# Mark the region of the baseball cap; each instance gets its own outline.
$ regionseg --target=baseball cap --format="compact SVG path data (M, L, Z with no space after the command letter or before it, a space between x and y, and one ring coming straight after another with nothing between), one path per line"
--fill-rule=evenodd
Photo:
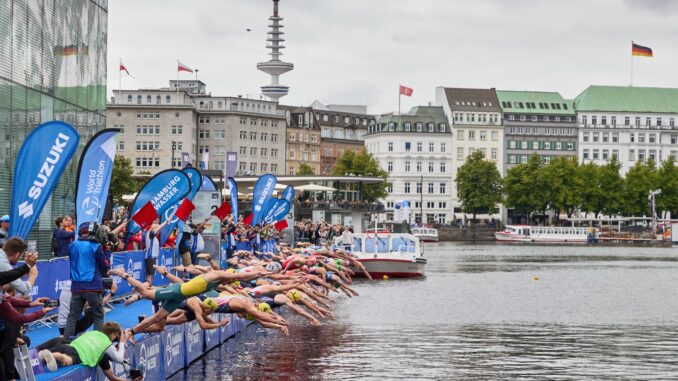
M4 216L0 217L0 222L10 222L10 218L9 215L2 215Z
M84 222L79 225L78 230L79 232L88 231L89 231L90 223L91 222Z

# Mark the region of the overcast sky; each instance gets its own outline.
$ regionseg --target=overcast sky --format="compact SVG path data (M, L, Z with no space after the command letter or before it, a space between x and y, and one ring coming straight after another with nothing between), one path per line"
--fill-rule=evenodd
M495 87L499 89L557 91L567 98L573 98L591 84L628 85L630 74L630 40L654 49L654 58L635 57L634 62L634 86L678 87L678 0L466 0L280 0L286 42L282 58L295 64L295 70L281 76L281 83L290 86L290 94L282 99L283 104L308 105L316 99L326 104L366 104L371 113L397 111L399 82L415 90L411 98L403 97L402 108L434 102L435 86L476 87ZM168 80L176 78L176 59L199 70L199 79L205 82L213 95L258 95L260 86L268 83L269 77L256 69L256 63L268 60L265 39L272 8L272 0L110 0L109 5L108 48L109 93L118 87L118 59L122 60L135 79L123 77L122 88L155 88L168 86ZM192 78L191 74L181 73L182 80Z

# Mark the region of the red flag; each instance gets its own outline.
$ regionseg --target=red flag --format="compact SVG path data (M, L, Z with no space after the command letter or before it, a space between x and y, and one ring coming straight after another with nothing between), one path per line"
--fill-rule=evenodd
M246 217L244 218L243 223L248 226L251 226L251 223L253 218L253 214L251 213Z
M195 208L195 206L190 200L186 199L184 199L184 200L177 210L175 214L175 216L184 222L188 219L191 213Z
M124 65L125 64L120 63L119 70L120 71L124 71L128 74L127 75L131 76L128 70Z
M151 201L147 202L142 208L137 211L131 219L140 226L142 230L151 225L158 216L157 212L154 207Z
M274 226L276 230L280 231L288 227L288 224L286 220L282 220L280 221L275 223Z
M400 85L399 93L406 96L410 97L412 95L413 91L413 89L402 85Z
M178 68L178 72L183 71L184 71L188 72L193 73L193 69L192 69L186 65L181 63L180 61L177 61Z
M215 210L213 214L219 218L221 220L225 219L227 215L231 214L231 209L230 202L225 202L216 210Z

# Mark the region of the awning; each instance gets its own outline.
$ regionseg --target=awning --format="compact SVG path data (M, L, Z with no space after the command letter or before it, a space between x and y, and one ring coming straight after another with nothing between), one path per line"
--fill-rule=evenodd
M313 184L306 184L308 185L304 185L296 187L295 188L296 191L336 191L336 189L331 187L329 187Z

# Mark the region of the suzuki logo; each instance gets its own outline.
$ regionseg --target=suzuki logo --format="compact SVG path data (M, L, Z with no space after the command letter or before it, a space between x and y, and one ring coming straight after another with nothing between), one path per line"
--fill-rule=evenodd
M19 215L24 218L30 217L33 213L33 205L28 203L28 201L25 201L19 205Z

